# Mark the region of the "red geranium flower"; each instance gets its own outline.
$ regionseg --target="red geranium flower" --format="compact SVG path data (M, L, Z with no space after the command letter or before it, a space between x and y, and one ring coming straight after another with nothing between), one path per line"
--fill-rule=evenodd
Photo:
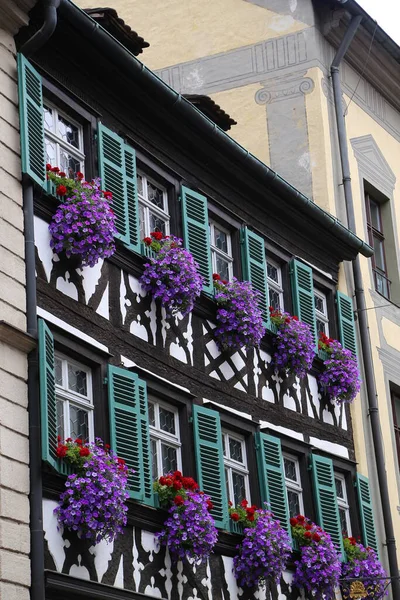
M78 180L82 180L84 178L84 174L82 172L78 172L76 173L76 177Z
M290 517L290 525L294 527L298 524L298 522L296 518L292 517L291 519Z
M104 197L108 200L111 200L113 196L112 193L113 192L106 191L103 193Z
M66 456L67 449L68 449L66 445L59 445L57 448L56 455L57 453L57 457L62 458Z
M298 515L297 518L297 520L301 523L305 521L305 517L302 515Z
M147 246L151 245L152 241L153 240L149 237L145 237L143 240L143 241Z
M79 451L79 453L81 457L85 457L90 455L90 451L89 448L85 447L81 447Z
M174 501L175 505L180 506L182 506L184 503L184 499L181 495L177 495L176 497L175 495Z
M56 194L60 196L64 196L67 192L67 188L63 185L58 185L56 189Z
M46 169L47 171L51 171L52 169L52 167L50 163L47 163L46 165Z
M221 280L221 283L225 285L229 282L226 280Z
M231 519L236 522L240 519L240 517L238 513L234 512L235 513L231 513L230 516Z
M213 504L209 498L207 501L207 508L210 512L213 508Z
M173 488L176 490L180 490L182 487L182 485L180 481L176 480L173 483Z
M248 506L248 502L245 498L244 500L242 500L240 504L242 506L240 507L246 508Z
M305 527L306 530L309 531L312 529L312 525L308 524L306 524Z
M76 438L75 441L76 444L81 445L83 444L83 442L81 438Z
M318 533L314 533L313 538L313 539L315 542L319 542L321 539L320 535Z
M212 276L212 277L214 281L218 281L222 279L221 278L219 274L218 273L214 273Z
M155 232L151 232L150 235L152 237L157 241L161 241L163 239L163 235L162 232L156 231Z
M162 475L159 479L159 480L160 485L164 485L162 486L166 485L166 478L163 476Z
M59 175L61 177L66 177L66 173L65 172L61 172L60 170Z
M310 531L306 531L304 534L304 537L307 539L311 539L312 535Z
M52 172L57 173L59 173L60 169L57 167L52 167Z

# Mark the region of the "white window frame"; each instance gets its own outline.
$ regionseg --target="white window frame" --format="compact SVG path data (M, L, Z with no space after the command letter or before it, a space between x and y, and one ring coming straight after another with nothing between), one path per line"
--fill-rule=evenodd
M150 211L165 222L165 235L170 235L170 218L168 202L168 194L166 188L150 177L141 171L137 171L137 178L142 177L143 194L139 193L139 185L138 188L139 216L140 214L140 207L144 207L144 233L143 237L149 237L151 232L150 223ZM151 183L163 192L163 209L161 209L151 202L148 198L148 192L147 183Z
M295 468L297 481L287 478L285 469L284 462L283 463L283 467L285 480L286 494L288 505L289 505L288 491L291 491L297 493L299 497L299 504L300 514L304 514L304 509L303 490L301 480L300 463L298 457L287 453L283 453L283 460L287 459L295 463Z
M315 307L315 313L316 319L324 323L324 333L329 337L329 321L327 305L327 298L325 294L319 290L314 288L314 297L317 297L322 300L323 304L323 308L324 312L319 311ZM315 306L315 300L314 302L314 308Z
M282 281L282 269L280 265L275 261L267 257L266 260L267 266L266 264L267 270L267 280L269 289L271 289L277 292L279 296L279 310L284 312L284 293ZM272 266L277 269L278 277L278 282L268 277L268 262ZM269 297L267 302L270 302Z
M209 221L210 235L210 241L212 264L212 269L213 273L217 273L217 256L219 256L228 263L229 282L233 279L233 266L232 245L231 233L224 227L217 222L212 220ZM228 254L216 247L215 242L215 228L222 232L226 234L227 242Z
M228 430L222 430L222 435L224 439L225 452L229 452L229 437L240 442L242 451L243 463L237 461L224 454L224 470L227 474L228 484L228 500L235 504L235 503L232 472L235 472L244 476L245 485L246 498L251 505L250 493L249 474L247 459L246 445L244 436L241 435Z
M149 420L150 440L156 442L157 454L157 477L164 475L162 461L162 444L163 442L173 447L177 450L177 470L182 471L182 463L181 450L182 446L180 437L179 412L177 407L161 400L149 398L148 403L154 406L155 425L151 425ZM174 413L175 430L176 434L175 435L161 430L160 426L159 409L161 407L173 413Z
M56 149L56 165L52 166L60 166L60 147L61 147L81 162L81 172L84 173L85 165L84 143L83 136L83 126L63 111L58 109L54 104L45 100L44 103L44 108L48 108L52 110L53 114L53 118L54 130L52 131L47 128L44 122L44 136L52 142L55 143ZM78 128L79 149L73 146L58 136L58 115L64 118L70 123ZM70 174L66 173L67 177Z
M342 482L343 498L336 496L337 499L338 509L341 509L345 511L347 528L346 529L348 538L352 536L352 531L350 515L350 508L348 500L346 481L345 477L342 473L334 472L334 480L338 479ZM335 490L336 488L336 481L335 483Z
M90 368L78 362L63 354L56 352L54 357L62 361L62 377L65 387L55 383L56 395L56 401L63 401L63 407L64 439L71 437L70 424L70 405L85 409L88 413L88 434L89 442L94 442L94 415L93 392L93 383L92 372ZM70 390L66 387L68 383L68 365L71 365L85 372L87 377L87 387L88 395L84 396Z

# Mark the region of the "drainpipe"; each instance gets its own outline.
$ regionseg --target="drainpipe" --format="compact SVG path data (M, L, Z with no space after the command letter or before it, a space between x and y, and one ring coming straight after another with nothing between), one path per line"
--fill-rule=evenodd
M358 255L352 263L357 311L365 378L371 428L373 440L383 518L384 524L393 598L400 599L400 584L396 546L390 503L383 442L380 425L378 399L374 375L372 353L365 297L359 257ZM341 43L331 66L331 70L340 154L341 161L345 202L349 229L355 233L356 229L355 217L350 172L345 121L342 104L342 93L339 66L349 47L362 20L362 16L353 17Z
M28 356L28 406L29 428L30 478L30 524L31 600L45 600L44 563L44 540L42 502L43 498L42 489L42 477L40 403L38 386L39 376L38 349L36 348ZM27 331L37 340L37 309L34 231L34 183L23 177L23 201L24 223L26 282L26 299ZM20 52L26 56L30 56L46 43L53 33L57 24L57 9L61 0L47 0L44 7L44 21L42 27L21 47Z

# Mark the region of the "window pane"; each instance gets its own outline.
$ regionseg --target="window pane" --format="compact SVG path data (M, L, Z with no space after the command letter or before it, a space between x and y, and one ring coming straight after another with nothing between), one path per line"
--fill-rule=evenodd
M222 231L221 231L216 227L214 227L214 243L217 248L228 254L228 237L226 233Z
M56 357L55 360L55 381L56 385L60 385L61 386L63 385L62 370L62 363L61 359Z
M386 272L385 266L384 253L384 245L382 240L377 237L374 237L373 242L374 240L374 252L375 252L374 256L375 264L377 268L384 272Z
M45 139L46 161L46 162L51 164L52 166L56 166L57 159L56 156L56 144L50 141L46 138Z
M280 310L281 306L280 305L280 293L270 287L269 288L269 305L275 309L276 310Z
M287 490L288 500L289 514L291 518L300 514L300 494L291 490Z
M378 203L377 203L372 200L370 200L370 204L371 222L372 226L379 231L382 232L382 230L380 218L380 212Z
M160 407L159 411L160 425L160 429L164 431L175 435L175 414L171 411L169 411L161 407Z
M65 172L70 178L74 178L75 174L83 169L80 160L76 158L69 153L64 149L60 147L60 162L59 166L60 170Z
M229 445L230 455L231 459L235 460L238 462L243 463L242 444L240 441L233 438L229 437Z
M138 194L142 196L143 196L143 179L141 175L139 173L137 176L137 182Z
M224 456L227 456L226 451L225 435L222 435L222 439L223 453Z
M344 499L344 495L343 482L341 479L337 478L335 478L335 482L336 492L337 497L341 499Z
M156 215L155 215L150 212L150 228L151 232L154 231L159 231L163 233L164 234L166 233L165 222L165 221Z
M44 121L44 125L45 129L52 131L54 131L54 124L53 111L52 109L48 107L44 107L44 113L43 111Z
M400 398L396 396L393 396L393 400L396 418L396 421L397 427L400 427Z
M149 402L148 407L149 420L149 424L152 426L155 426L155 409L154 404Z
M157 480L158 478L158 465L157 448L157 444L155 440L151 439L150 443L151 443L152 466L152 473L153 481Z
M272 263L267 262L267 274L268 278L276 282L277 283L279 283L279 277L278 270L276 266L271 264Z
M80 148L79 139L79 130L77 126L69 122L68 120L61 116L58 116L58 133L61 138L66 142L79 149Z
M347 512L345 509L341 508L339 508L339 515L341 530L343 535L347 535L349 534L348 530L346 514Z
M151 233L150 232L146 232L145 221L145 210L144 206L139 203L139 215L140 235L140 239L143 240L145 236L146 238L147 233Z
M233 490L234 494L234 505L239 504L242 500L246 498L245 478L242 474L232 471Z
M327 333L326 330L326 322L316 318L316 323L317 335L319 336L320 333Z
M315 309L320 312L320 313L325 314L324 303L323 299L320 296L314 295L314 301Z
M221 257L218 255L216 255L216 271L220 276L222 280L229 280L229 262L225 260Z
M177 452L176 448L163 444L161 445L162 453L162 457L163 473L171 472L177 470Z
M228 471L229 470L225 469L225 479L227 496L228 500L230 500L232 503L234 500L234 498L231 498L230 494L229 485L229 478Z
M70 404L69 411L70 409L70 435L73 439L77 438L81 438L85 442L89 441L88 411L82 409Z
M147 186L148 200L153 204L158 207L164 210L164 197L163 190L162 190L153 184L149 182L148 181Z
M65 440L64 419L63 410L64 404L62 400L57 399L56 405L57 419L57 435L61 437L62 440Z
M385 277L381 275L376 271L375 270L376 284L376 288L378 292L384 296L384 297L389 298L389 284Z
M284 458L284 463L285 477L290 480L297 482L297 478L296 465L295 461L291 460L287 458Z
M87 373L72 365L68 363L68 388L72 391L82 395L87 396Z

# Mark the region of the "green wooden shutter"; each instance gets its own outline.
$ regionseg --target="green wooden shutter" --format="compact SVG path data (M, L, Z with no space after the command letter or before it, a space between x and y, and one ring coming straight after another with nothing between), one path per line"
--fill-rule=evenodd
M110 422L110 435L112 449L122 458L126 461L128 468L135 470L129 477L128 481L130 488L129 492L131 497L147 504L153 505L153 494L151 474L150 444L147 409L147 398L146 383L135 374L127 370L109 365L108 370L108 387Z
M357 356L356 333L355 328L353 304L351 298L342 293L337 291L336 297L338 317L339 333L339 340L343 347L351 351L354 356Z
M269 507L277 520L279 520L283 528L291 535L291 531L289 519L289 514L283 464L283 459L280 439L264 433L256 432L256 444L258 471L259 475L262 501L269 503Z
M184 241L186 247L192 254L199 266L200 272L204 279L203 291L210 294L213 294L212 269L210 241L207 202L206 197L182 185L181 194Z
M46 184L46 160L44 136L42 83L41 77L28 61L22 54L18 54L17 62L18 66L18 82L19 102L21 149L22 172L27 174L36 182L45 188Z
M41 410L41 433L42 459L53 467L58 470L58 461L56 452L57 446L57 410L56 401L55 378L54 339L50 330L43 320L39 318L38 325L39 359L40 406Z
M125 159L125 169L126 185L128 212L129 238L129 248L133 251L140 253L141 249L139 214L139 210L137 190L136 156L135 150L125 143L124 149Z
M378 543L376 533L373 510L371 495L370 493L369 480L365 477L357 473L357 488L360 510L363 544L372 548L379 554L378 549Z
M312 454L311 459L313 482L313 488L317 514L318 523L324 530L328 532L337 548L344 557L343 541L338 508L333 466L332 460L327 458Z
M229 526L229 520L223 456L222 437L219 412L202 407L194 404L193 409L194 434L196 461L198 480L201 490L211 497L214 507L211 513L215 521L216 526L227 530Z
M116 224L118 233L117 237L123 241L130 249L136 252L140 253L139 215L138 206L136 172L136 158L134 149L127 145L122 138L99 122L98 131L99 173L102 183L102 188L112 192L113 196L112 207L117 217Z
M263 238L251 231L245 226L241 231L241 245L242 253L243 279L251 282L253 287L260 292L259 307L262 313L264 326L269 328L269 297L267 279L265 252L265 247Z
M298 316L300 320L306 323L310 326L315 342L315 348L317 349L318 342L317 335L314 299L313 278L312 268L293 258L291 265L290 272L291 276L293 305L293 314Z

